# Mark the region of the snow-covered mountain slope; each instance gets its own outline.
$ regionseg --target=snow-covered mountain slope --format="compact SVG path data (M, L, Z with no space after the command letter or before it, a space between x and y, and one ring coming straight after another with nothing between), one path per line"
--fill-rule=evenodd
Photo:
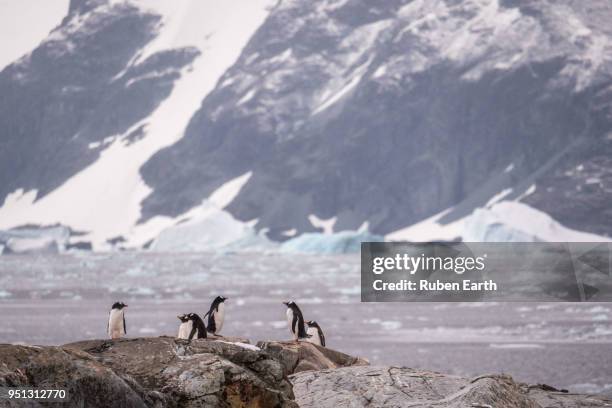
M179 222L189 222L202 206L230 189L232 198L214 207L229 213L219 217L241 221L280 240L306 232L356 230L366 223L374 234L388 234L438 214L435 223L449 226L480 208L501 200L522 201L574 229L605 235L612 235L612 221L607 204L612 196L612 164L605 153L612 147L612 5L606 0L458 0L226 0L220 3L212 0L71 0L69 16L31 54L4 69L0 75L0 230L27 224L64 224L99 248L113 241L129 247L144 245Z
M41 41L45 39L51 30L59 25L68 12L69 0L46 0L42 2L38 0L21 0L17 1L7 0L0 0L0 36L3 40L0 44L0 71L8 65L34 49Z
M49 95L20 95L30 87L40 92L50 67L46 65L38 68L41 72L31 72L37 61L25 62L9 67L2 75L13 92L11 102L35 103L32 99L48 96L49 100L39 101L40 110L21 110L22 119L15 122L15 132L33 140L22 148L32 160L20 163L26 172L38 172L36 176L27 178L35 183L29 186L20 172L5 172L2 187L13 185L20 188L9 195L0 214L0 227L8 228L28 223L41 224L61 223L88 234L84 238L99 245L112 238L131 235L140 217L140 202L152 191L140 178L139 168L158 150L180 139L189 120L218 79L240 54L241 49L265 17L269 0L251 1L247 5L239 1L222 2L193 0L174 4L164 1L94 3L91 9L73 11L63 26L53 32L49 38L30 58L44 58L45 62L57 65L63 76L49 84ZM100 70L77 66L78 72L66 72L62 64L69 66L89 51L82 63L100 62ZM37 158L30 150L50 150L43 166L31 165ZM44 173L51 169L69 167L69 174ZM82 98L92 105L85 108L63 104L79 103ZM75 83L80 73L95 84ZM50 121L31 129L25 121ZM105 41L110 49L94 49L105 46L100 41ZM102 95L78 95L101 91ZM42 179L51 185L36 183ZM4 114L12 114L8 106ZM66 98L67 93L78 94Z
M252 39L235 65L224 75L218 87L205 100L179 142L155 155L143 168L144 179L154 190L144 202L144 218L160 212L184 210L224 180L251 169L254 175L229 210L240 220L259 219L258 226L270 228L272 237L282 238L282 231L296 229L300 232L314 229L307 217L336 218L335 230L356 229L366 220L374 232L386 233L411 224L470 198L486 183L513 165L511 184L498 187L471 204L468 213L504 189L515 187L517 194L523 181L559 165L568 146L576 150L603 142L610 125L611 34L605 17L612 17L611 5L604 1L575 2L443 1L294 1L282 2ZM171 164L170 177L160 177L156 169ZM178 188L195 177L200 185L187 189ZM612 232L612 223L608 223L606 233ZM562 223L566 214L557 216ZM177 208L169 208L169 199Z

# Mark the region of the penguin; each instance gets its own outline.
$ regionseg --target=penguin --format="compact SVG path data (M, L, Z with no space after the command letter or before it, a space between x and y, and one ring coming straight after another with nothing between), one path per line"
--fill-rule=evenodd
M217 296L212 303L209 310L204 317L205 319L208 315L208 323L207 328L208 332L217 335L221 330L223 326L225 314L225 307L224 303L227 298L222 296Z
M127 334L125 319L125 308L129 305L127 305L122 302L115 302L112 306L109 316L107 327L107 333L111 339L119 339Z
M190 313L177 316L177 317L181 322L178 333L178 338L181 339L192 340L194 337L198 339L203 338L207 338L206 328L205 328L203 320L195 313Z
M289 328L293 335L293 340L297 342L301 339L306 339L310 337L306 332L304 319L301 311L295 302L291 301L287 302L282 302L287 306L287 310L286 315Z
M307 341L311 342L318 345L325 347L325 337L321 328L317 322L311 320L306 322L307 327L308 325L307 334L311 336Z

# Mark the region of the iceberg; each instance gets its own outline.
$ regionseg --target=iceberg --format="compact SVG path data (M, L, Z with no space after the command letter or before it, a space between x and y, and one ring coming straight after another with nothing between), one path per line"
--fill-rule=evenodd
M610 238L585 232L573 230L562 225L547 214L528 205L517 201L501 201L487 208L477 208L464 221L462 236L463 242L595 242L610 241Z
M65 251L71 233L70 229L64 226L53 226L45 227L30 226L4 230L0 230L0 252L15 253L48 252L56 253Z
M151 245L151 251L170 252L193 252L227 250L261 250L270 248L275 245L263 235L258 233L252 226L237 220L229 213L205 201L192 218L163 230Z
M379 242L385 239L381 236L372 234L366 231L343 231L332 234L316 233L304 233L281 244L280 252L302 253L325 254L358 253L361 247L361 242Z

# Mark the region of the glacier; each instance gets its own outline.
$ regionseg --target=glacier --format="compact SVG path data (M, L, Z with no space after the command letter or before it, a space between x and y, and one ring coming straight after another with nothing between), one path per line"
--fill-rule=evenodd
M245 223L238 221L228 213L205 201L200 207L197 214L187 221L163 230L153 242L150 249L157 252L198 252L211 251L256 250L260 251L270 249L274 246L263 234L259 234L254 228Z
M473 213L464 220L462 239L467 242L537 242L541 241L550 242L609 242L610 238L590 233L573 230L564 226L545 213L521 202L509 201L501 201L489 207L476 209Z

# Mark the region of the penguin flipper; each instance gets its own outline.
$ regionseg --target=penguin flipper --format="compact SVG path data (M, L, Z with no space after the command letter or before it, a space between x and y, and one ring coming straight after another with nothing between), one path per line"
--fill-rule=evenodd
M123 323L124 335L128 334L127 333L126 326L125 318L125 314L123 314Z
M325 347L325 337L321 329L318 329L321 345L321 346Z
M293 317L291 331L295 334L297 334L299 331L299 327L297 327L298 319L297 313L296 315L294 312Z
M198 317L196 321L195 327L197 327L198 333L197 339L198 338L207 338L207 330L205 325L204 324L203 320Z
M207 314L208 314L208 320L207 331L214 334L216 331L216 324L214 316L214 312L212 308Z
M193 325L192 329L189 335L188 339L190 342L193 338L197 330L197 326L195 325Z

